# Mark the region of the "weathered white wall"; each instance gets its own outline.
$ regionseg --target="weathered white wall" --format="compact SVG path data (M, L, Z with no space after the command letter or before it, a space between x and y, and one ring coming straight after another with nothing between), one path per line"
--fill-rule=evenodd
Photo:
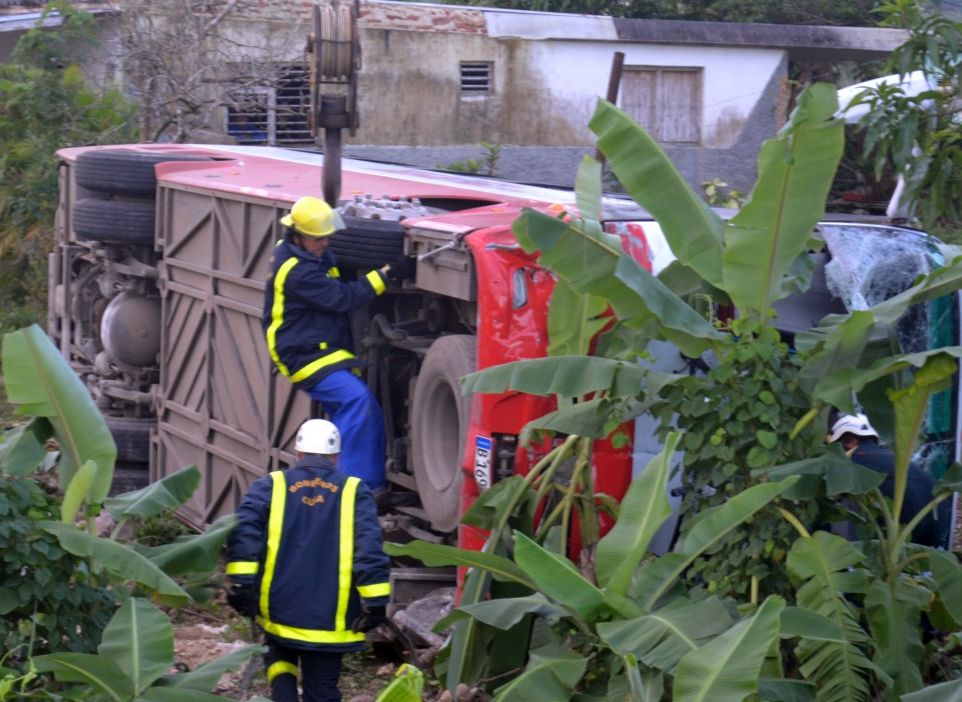
M587 125L598 97L605 95L614 50L624 51L626 65L702 67L702 147L731 146L774 75L784 69L784 50L677 46L555 40L539 40L450 33L431 33L385 29L363 30L364 61L360 90L361 126L354 143L377 144L448 145L476 143L481 140L518 145L574 146L594 143ZM459 89L459 65L461 61L493 61L494 93L488 96L462 96Z

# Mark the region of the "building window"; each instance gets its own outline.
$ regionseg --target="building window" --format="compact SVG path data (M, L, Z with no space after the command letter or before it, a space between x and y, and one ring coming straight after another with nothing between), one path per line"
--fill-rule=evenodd
M310 94L308 70L303 66L291 65L280 68L272 85L236 88L228 94L227 123L226 130L239 144L256 145L302 145L315 143L309 127Z
M702 70L698 68L666 67L625 67L621 84L619 106L640 124L658 141L664 143L699 143L702 114Z
M470 61L461 61L460 66L460 90L463 95L483 95L492 93L492 72L493 66L492 62Z

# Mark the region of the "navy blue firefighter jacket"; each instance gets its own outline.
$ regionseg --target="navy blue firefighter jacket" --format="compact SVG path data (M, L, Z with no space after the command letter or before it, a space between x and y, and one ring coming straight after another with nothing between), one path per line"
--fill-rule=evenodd
M349 312L363 305L384 291L386 287L385 276L378 271L371 271L364 277L354 281L342 281L333 252L327 250L319 257L306 252L285 238L278 243L273 252L271 277L266 284L262 323L270 356L281 373L301 389L308 390L333 370L356 366L360 364L353 352Z
M273 472L253 482L237 510L238 522L228 541L227 574L233 582L252 583L259 622L269 636L291 648L348 652L363 649L364 634L351 631L350 624L360 613L362 600L373 606L386 604L390 593L388 557L384 554L375 503L369 488L358 478L345 476L326 458L308 455L287 470Z

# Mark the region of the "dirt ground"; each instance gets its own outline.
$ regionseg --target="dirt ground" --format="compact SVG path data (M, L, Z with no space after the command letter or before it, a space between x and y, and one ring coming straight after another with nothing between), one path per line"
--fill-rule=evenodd
M249 621L239 617L226 605L215 603L203 609L183 609L172 614L175 637L175 661L191 670L205 662L219 658L252 642ZM393 646L383 643L370 646L368 651L344 656L340 688L345 702L359 696L363 699L373 699L390 681L402 660L400 652ZM246 700L258 695L269 698L267 683L258 656L244 670L225 673L215 691L216 695L235 700ZM425 699L435 699L440 691L429 670L425 670Z

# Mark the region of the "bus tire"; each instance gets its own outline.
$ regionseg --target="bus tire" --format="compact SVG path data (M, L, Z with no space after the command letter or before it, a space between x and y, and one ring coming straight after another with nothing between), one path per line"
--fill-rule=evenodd
M105 421L117 447L117 463L134 464L146 466L149 462L150 434L152 428L156 427L156 420L119 417L105 417Z
M374 269L396 260L402 255L406 229L399 223L394 221L374 220L352 217L344 217L346 229L339 231L331 236L330 250L335 254L339 266L364 270Z
M472 397L461 394L460 378L476 370L476 337L469 335L448 335L437 338L431 345L425 357L416 380L411 407L411 436L412 466L422 507L434 529L443 533L453 532L459 523L461 490L463 473L461 465Z
M157 183L154 166L160 163L175 161L213 161L210 157L203 156L154 152L141 152L112 149L97 149L84 152L78 156L75 164L74 179L77 185L90 190L113 194L146 197L154 197Z
M77 239L116 243L139 244L153 244L155 236L155 203L150 201L105 200L90 198L77 200L72 211L72 228Z

